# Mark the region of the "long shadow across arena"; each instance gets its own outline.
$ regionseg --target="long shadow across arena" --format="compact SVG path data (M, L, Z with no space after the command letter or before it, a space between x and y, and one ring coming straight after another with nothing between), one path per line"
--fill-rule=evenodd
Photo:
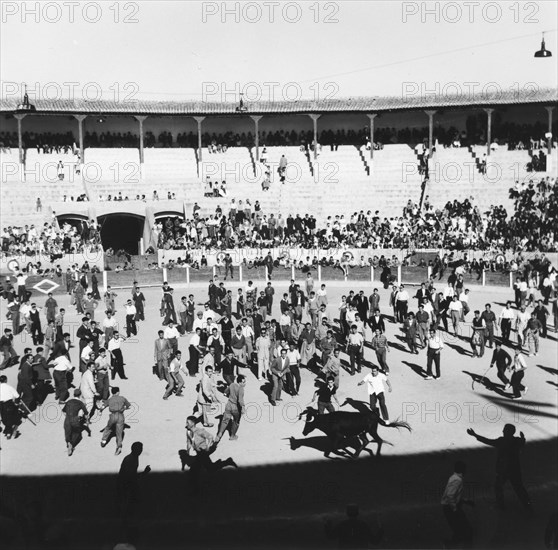
M440 496L458 458L467 462L466 496L475 500L476 507L466 511L474 528L478 547L540 548L549 514L556 508L558 445L556 440L528 442L522 456L524 481L533 501L535 517L529 520L508 485L505 495L508 510L499 512L494 505L493 487L496 451L471 440L471 448L422 454L374 457L364 454L357 460L346 459L270 464L204 473L200 480L199 492L193 491L190 470L182 471L177 449L176 472L157 472L157 464L151 464L153 471L141 479L137 514L123 526L116 497L116 475L96 475L29 477L3 477L0 525L5 548L108 548L134 538L137 549L177 548L333 548L337 545L324 535L324 518L342 519L345 506L349 503L359 504L363 519L380 518L385 531L382 548L425 548L440 547L442 539L449 535L440 506ZM239 458L243 452L242 437L235 443L223 442L232 457ZM309 437L304 442L321 452L325 437ZM487 435L497 437L499 432L494 425ZM122 457L128 453L132 441L127 441ZM293 431L293 436L302 444L299 431Z

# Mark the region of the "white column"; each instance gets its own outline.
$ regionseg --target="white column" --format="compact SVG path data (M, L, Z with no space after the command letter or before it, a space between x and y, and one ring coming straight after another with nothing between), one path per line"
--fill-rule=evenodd
M487 108L489 109L484 109L487 114L487 159L490 155L491 150L490 146L491 144L492 120L492 114L494 110L495 109Z

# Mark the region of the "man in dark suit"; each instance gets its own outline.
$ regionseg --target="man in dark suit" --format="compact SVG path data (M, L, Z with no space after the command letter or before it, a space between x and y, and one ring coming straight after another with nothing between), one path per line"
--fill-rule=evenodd
M63 333L63 339L55 343L51 353L47 361L50 362L56 358L64 355L70 360L69 350L71 346L70 341L70 333Z
M276 402L281 400L281 393L284 381L288 371L290 370L290 364L287 355L287 349L283 348L280 353L280 357L274 359L271 366L273 386L270 403L274 406L276 406Z
M377 288L374 288L372 293L369 298L369 309L372 313L376 310L380 310L380 296Z
M424 301L425 299L431 302L432 302L432 297L430 291L426 288L426 284L421 282L421 286L417 291L414 297L415 298L417 299L419 305L425 303Z
M289 312L290 309L289 294L284 292L282 300L280 302L280 310L281 314L285 314Z
M4 335L0 339L0 350L3 354L3 360L0 366L0 371L13 365L17 359L18 356L13 347L13 337L12 330L9 328L4 329Z
M94 339L91 331L88 317L82 317L82 325L77 329L76 333L76 337L79 338L79 353L80 357L83 350L88 343L92 343Z
M368 320L368 323L373 333L377 330L381 330L382 334L385 333L385 325L383 316L380 314L380 310L376 309L373 313Z
M357 310L361 319L366 320L368 316L368 312L369 306L368 298L364 295L364 291L361 290L355 298L355 302Z

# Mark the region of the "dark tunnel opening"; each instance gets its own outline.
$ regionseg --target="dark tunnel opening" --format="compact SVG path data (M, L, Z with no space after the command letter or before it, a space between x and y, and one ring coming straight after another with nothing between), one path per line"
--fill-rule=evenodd
M120 249L130 254L135 255L139 253L139 242L143 235L144 222L145 218L137 215L121 213L116 213L99 217L99 224L102 244L105 251L111 248L116 254Z

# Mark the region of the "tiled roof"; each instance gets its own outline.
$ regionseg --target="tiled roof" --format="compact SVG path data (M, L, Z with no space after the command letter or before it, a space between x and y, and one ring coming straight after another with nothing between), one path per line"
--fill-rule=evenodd
M558 89L543 89L537 90L500 91L488 90L486 94L436 95L419 95L408 97L393 96L387 97L359 97L342 99L253 102L246 102L247 111L242 115L259 114L287 114L353 112L376 112L398 110L428 109L475 106L480 107L504 105L546 103L544 104L558 103ZM145 115L229 115L236 114L237 103L229 102L156 101L140 100L127 102L71 100L31 100L36 107L37 113L62 114L73 113ZM14 113L20 101L15 99L0 99L0 112Z

